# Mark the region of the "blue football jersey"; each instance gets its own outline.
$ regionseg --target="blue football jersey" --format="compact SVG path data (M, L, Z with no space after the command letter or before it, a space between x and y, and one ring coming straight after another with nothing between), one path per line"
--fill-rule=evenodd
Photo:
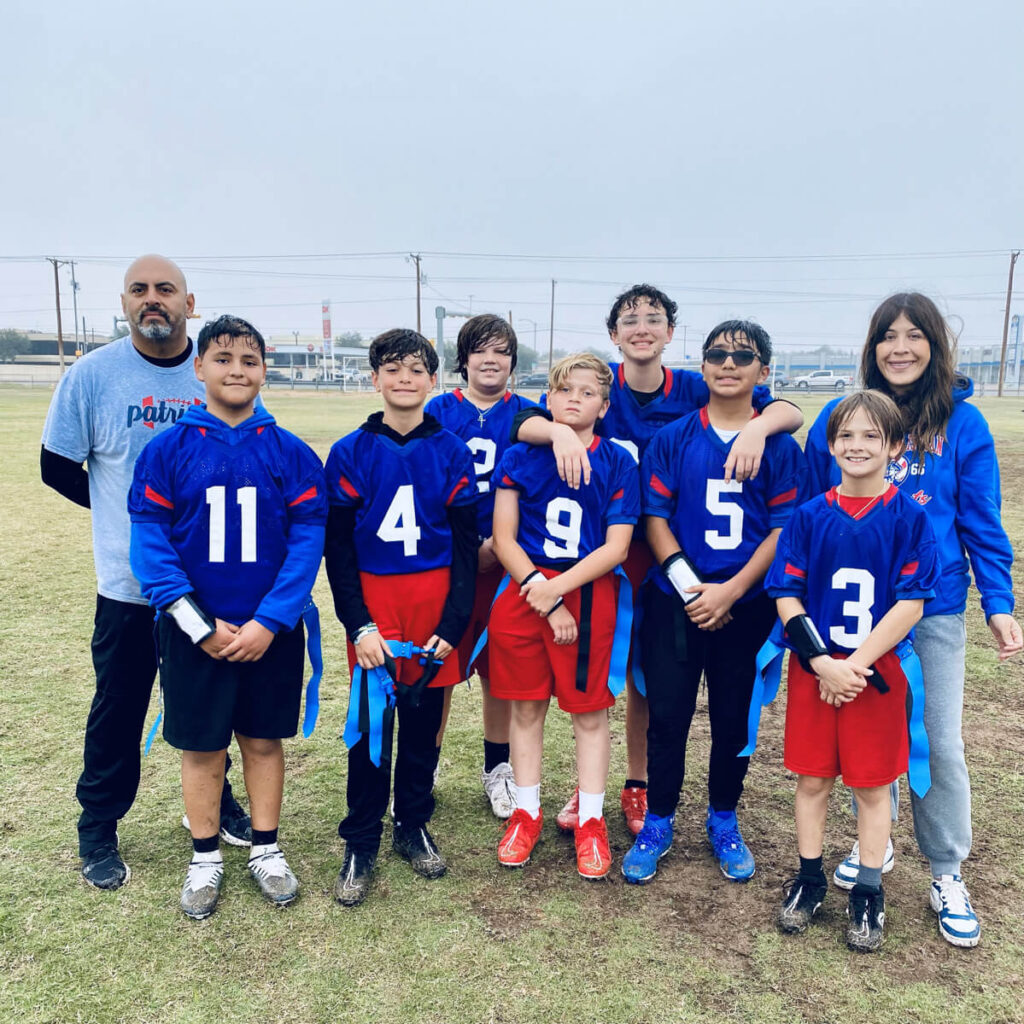
M742 569L772 529L784 527L803 497L806 473L804 457L797 443L787 433L768 436L758 477L748 481L724 480L723 468L734 439L724 442L710 425L706 407L658 431L647 449L641 471L644 514L666 519L675 538L704 582L724 582ZM659 568L654 577L661 589L670 594L673 588ZM763 590L760 584L750 589L740 600L748 600Z
M494 501L491 478L498 461L511 444L510 438L514 419L525 408L536 407L536 402L508 391L497 403L484 411L477 408L459 387L450 392L431 399L424 411L435 417L443 427L462 439L468 446L472 454L476 479L478 522L478 531L481 538L491 537Z
M834 488L801 506L782 532L772 566L766 578L766 588L771 597L793 596L800 599L830 651L848 653L854 651L898 600L926 599L932 596L939 575L936 540L925 510L892 484L878 502L857 517L852 516L841 508Z
M518 542L535 565L560 567L583 558L604 544L608 526L616 524L636 524L641 513L636 463L629 453L597 436L588 449L592 473L590 485L574 490L559 477L551 447L518 443L508 449L496 469L494 480L496 487L516 489L519 493L519 513Z
M325 466L329 504L356 508L355 543L359 570L377 575L409 574L452 565L452 535L446 512L450 506L475 505L474 470L470 451L464 442L429 418L435 429L400 444L386 434L368 428L372 421L334 443Z
M204 406L194 406L169 430L157 436L141 451L127 503L132 523L131 564L148 602L161 609L190 591L206 613L239 625L253 618L275 630L295 626L313 585L322 555L327 509L322 465L314 452L301 440L278 426L266 410L258 407L252 417L233 428L207 412Z

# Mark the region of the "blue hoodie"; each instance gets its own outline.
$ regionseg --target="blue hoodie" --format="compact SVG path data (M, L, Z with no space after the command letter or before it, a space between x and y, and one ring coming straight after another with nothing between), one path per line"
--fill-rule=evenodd
M189 592L207 614L239 625L254 618L273 632L295 627L314 582L322 555L327 509L323 470L318 456L299 438L277 426L272 416L262 407L234 428L209 413L205 406L192 406L173 427L154 438L139 455L127 503L132 525L130 563L148 602L161 610Z
M999 469L991 433L980 411L965 401L973 394L973 382L966 380L965 386L953 388L954 408L943 434L939 435L923 464L910 449L890 465L886 476L908 496L926 508L937 539L941 573L935 589L935 597L925 602L925 616L964 612L970 579L968 556L986 617L999 613L1012 613L1014 606L1010 569L1013 558L1012 548L1001 523ZM809 494L815 495L840 482L841 474L827 447L826 429L829 416L841 397L826 404L809 431L805 449L808 464Z

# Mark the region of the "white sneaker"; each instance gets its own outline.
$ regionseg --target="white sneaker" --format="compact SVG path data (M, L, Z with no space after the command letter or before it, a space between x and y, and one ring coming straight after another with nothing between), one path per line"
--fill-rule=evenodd
M516 809L517 805L514 775L512 767L509 762L502 762L494 767L490 772L481 771L481 779L484 791L490 802L494 815L500 819L508 819Z
M202 861L192 860L189 865L181 895L180 903L182 911L193 920L202 920L210 916L215 910L224 873L223 860L206 860Z
M845 890L851 890L856 883L860 867L859 852L859 841L855 841L850 854L836 868L833 875L833 881L836 886ZM894 848L891 837L887 843L882 869L883 874L891 871L894 866Z
M292 902L298 894L299 883L279 848L272 847L261 854L251 856L248 862L248 868L266 898L276 906L284 906Z
M937 913L940 933L946 941L957 947L971 948L977 945L980 939L980 925L971 904L968 891L960 876L947 874L933 880L930 889L930 904L933 911Z

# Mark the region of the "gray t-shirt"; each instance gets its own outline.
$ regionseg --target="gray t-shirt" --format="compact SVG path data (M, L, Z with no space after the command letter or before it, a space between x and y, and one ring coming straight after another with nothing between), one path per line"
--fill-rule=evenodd
M191 358L174 367L159 367L142 358L128 336L90 353L72 365L56 388L43 430L42 443L47 450L78 462L87 461L93 533L93 545L99 595L123 602L145 604L129 563L130 522L127 510L127 497L138 452L157 434L173 425L188 406L204 400L204 386L196 379Z

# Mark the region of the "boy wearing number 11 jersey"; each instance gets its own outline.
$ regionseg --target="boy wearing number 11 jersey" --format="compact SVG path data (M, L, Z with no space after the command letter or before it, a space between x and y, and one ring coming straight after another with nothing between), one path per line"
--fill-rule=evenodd
M330 507L326 547L326 566L337 614L348 634L349 671L394 667L400 725L395 763L393 848L423 877L438 878L447 867L426 827L434 808L432 786L445 689L461 681L457 649L472 612L477 566L476 491L471 453L467 445L423 410L436 378L438 358L430 343L415 331L396 328L375 338L368 353L374 381L385 407L332 447L325 469ZM365 734L348 751L347 814L337 830L346 841L345 859L334 892L339 904L353 906L365 900L379 845L391 786L390 763L384 758L371 759L370 736ZM388 645L396 641L411 643L428 654L388 661L399 652ZM411 687L428 678L426 689Z

